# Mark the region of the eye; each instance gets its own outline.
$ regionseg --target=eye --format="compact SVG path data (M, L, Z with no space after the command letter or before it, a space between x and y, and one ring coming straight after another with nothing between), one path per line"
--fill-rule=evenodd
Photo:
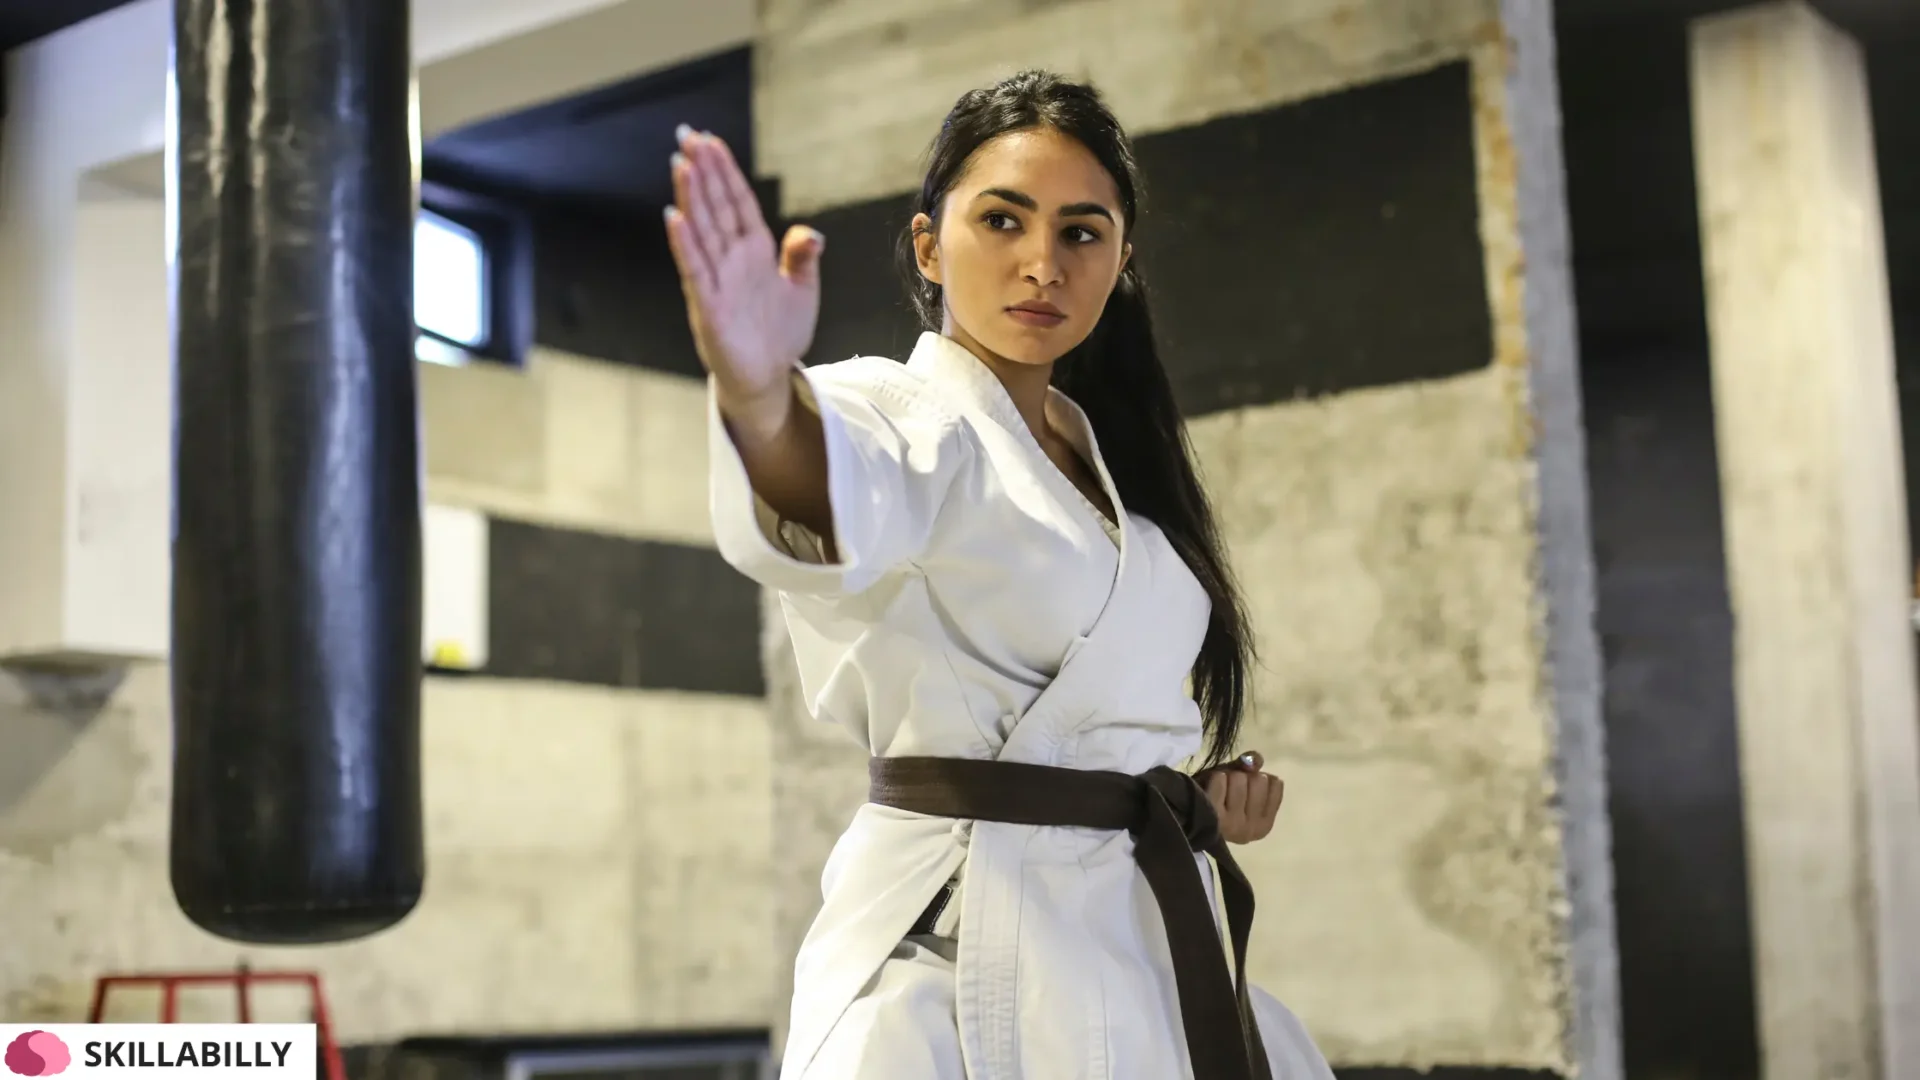
M985 213L981 220L992 228L1000 230L1019 226L1017 220L1007 213L999 210L993 210Z
M1089 244L1098 242L1102 238L1100 233L1092 229L1082 226L1071 226L1064 232L1070 241L1080 244Z

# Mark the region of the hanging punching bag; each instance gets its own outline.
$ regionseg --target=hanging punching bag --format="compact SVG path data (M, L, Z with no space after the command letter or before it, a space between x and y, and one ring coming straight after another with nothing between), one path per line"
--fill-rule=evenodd
M404 0L175 0L174 538L171 665L175 730L170 863L175 898L189 919L219 937L254 943L320 943L363 937L396 923L414 907L424 880L419 748L421 539L411 251L415 198L408 2Z

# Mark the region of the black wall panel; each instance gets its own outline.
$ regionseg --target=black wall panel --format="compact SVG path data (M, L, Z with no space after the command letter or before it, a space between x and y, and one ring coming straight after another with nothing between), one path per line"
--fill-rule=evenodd
M494 519L489 532L489 658L486 673L497 677L545 679L640 689L674 690L757 696L765 694L759 654L759 588L725 563L715 550Z
M1640 27L1562 38L1561 73L1598 597L1597 616L1603 655L1626 1075L1694 1080L1751 1080L1759 1069L1733 674L1733 622L1727 588L1692 149L1685 31L1678 25L1652 32Z
M1186 415L1468 372L1491 363L1493 344L1481 246L1468 79L1463 63L1251 115L1231 117L1138 140L1151 200L1138 232L1136 254L1153 293L1164 355Z
M576 203L542 203L533 211L535 339L539 345L578 355L693 377L705 377L693 344L678 274L666 241L664 220L656 213L635 214L629 207ZM765 181L754 186L777 239L782 230L777 218L778 184Z
M896 256L899 241L913 215L913 196L905 194L830 209L796 219L821 231L828 239L822 262L822 308L814 342L805 360L810 364L830 362L861 355L888 356L905 361L922 329L908 304L906 282Z
M1669 1075L1698 1080L1730 1080L1757 1075L1758 1058L1733 673L1733 620L1725 577L1707 359L1703 351L1604 356L1587 377L1593 517L1609 755L1609 787L1628 1075Z

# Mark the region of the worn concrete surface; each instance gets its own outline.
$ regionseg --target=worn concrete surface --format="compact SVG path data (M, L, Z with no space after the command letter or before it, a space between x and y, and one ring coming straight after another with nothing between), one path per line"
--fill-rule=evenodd
M1691 40L1692 104L1730 595L1734 617L1734 661L1763 1075L1771 1080L1812 1075L1886 1080L1920 1074L1920 756L1910 604L1912 581L1884 230L1865 61L1858 44L1803 3L1767 3L1699 22Z
M343 1041L374 1041L425 1031L571 1030L642 1025L759 1023L771 1005L765 884L769 847L765 798L769 764L760 702L707 695L640 694L601 688L467 678L427 680L423 721L429 871L425 895L415 913L393 930L360 943L304 949L252 949L219 941L188 924L171 901L166 863L169 736L165 671L154 664L129 671L107 699L63 708L35 700L31 681L0 673L0 733L30 732L28 762L12 757L0 796L0 904L8 930L0 955L0 1015L17 1022L82 1020L94 976L109 970L272 965L319 968L325 978ZM228 1001L206 1000L202 1016L220 1020Z
M1553 1065L1560 1056L1562 980L1556 906L1559 833L1548 809L1550 745L1541 707L1527 497L1530 471L1495 423L1517 375L1493 368L1444 382L1208 416L1192 432L1257 629L1262 658L1244 744L1261 749L1289 783L1287 808L1275 838L1248 848L1243 860L1263 902L1250 965L1257 977L1298 1009L1335 1061Z
M777 594L765 591L763 605L763 655L766 666L768 737L774 762L770 807L775 854L770 871L775 938L774 1003L771 1022L775 1046L783 1046L789 1022L794 980L793 959L821 903L823 870L834 843L867 795L866 753L837 726L815 720L807 711Z
M704 381L537 348L521 372L483 364L464 368L421 365L421 392L428 499L437 502L473 506L524 521L710 546L712 533L707 506Z

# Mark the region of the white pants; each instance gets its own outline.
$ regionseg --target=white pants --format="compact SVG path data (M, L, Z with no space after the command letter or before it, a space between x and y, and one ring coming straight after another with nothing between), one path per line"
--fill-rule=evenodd
M815 1080L966 1080L956 1018L955 977L956 941L934 936L912 936L901 942L828 1034L805 1077ZM1299 1020L1277 1000L1257 986L1249 988L1255 1019L1261 1032L1274 1080L1334 1080L1333 1074Z
M957 1027L954 966L957 942L930 936L913 936L901 942L826 1037L806 1075L830 1080L966 1080Z

